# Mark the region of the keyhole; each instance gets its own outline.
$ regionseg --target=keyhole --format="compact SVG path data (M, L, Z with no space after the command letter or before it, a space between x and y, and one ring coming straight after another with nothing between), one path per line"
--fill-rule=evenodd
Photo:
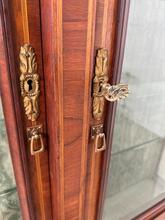
M30 78L27 82L28 86L29 86L28 89L29 92L32 90L33 82Z

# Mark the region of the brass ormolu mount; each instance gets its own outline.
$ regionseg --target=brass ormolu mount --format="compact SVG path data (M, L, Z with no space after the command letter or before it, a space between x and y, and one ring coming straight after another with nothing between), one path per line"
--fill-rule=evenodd
M97 52L95 68L95 75L93 81L93 116L96 121L100 122L101 118L102 120L105 104L105 100L112 102L117 101L121 99L125 98L129 95L128 85L122 84L114 85L110 85L108 82L108 51L102 48L97 51ZM104 127L102 123L100 125L100 123L91 127L91 137L94 143L95 152L99 152L105 150L106 148L106 139L104 131Z
M129 85L122 84L114 85L110 85L108 82L108 52L107 50L102 48L97 51L96 61L95 70L95 75L93 81L93 117L98 121L102 118L104 110L105 100L112 102L117 101L119 100L127 97L129 93L128 86Z
M37 120L39 116L40 111L39 106L40 84L38 71L37 70L37 65L36 56L34 48L31 45L27 44L23 44L25 45L21 46L19 55L20 61L20 73L21 71L20 80L21 94L23 98L24 109L28 120L30 120L32 124L32 127L28 127L27 129L27 133L28 139L30 142L30 149L31 155L33 155L41 152L44 151L44 147L42 135L42 125L37 125Z

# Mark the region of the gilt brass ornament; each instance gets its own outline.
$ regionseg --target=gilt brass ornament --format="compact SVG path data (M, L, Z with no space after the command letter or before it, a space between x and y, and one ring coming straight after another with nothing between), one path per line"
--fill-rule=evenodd
M39 75L37 69L37 65L36 56L34 48L31 45L27 44L23 44L25 45L21 46L19 55L20 61L20 73L21 71L20 80L21 94L23 98L23 101L25 113L27 117L31 122L32 126L27 128L27 135L29 142L31 156L42 152L45 150L43 139L43 131L42 124L38 125L37 124L37 120L39 116L39 98L40 90L39 79Z
M97 51L96 61L95 68L95 75L93 81L93 116L97 121L101 120L103 115L105 103L105 100L112 102L117 101L119 100L127 97L129 93L128 86L129 85L122 84L114 85L110 85L108 82L108 52L107 50L102 48Z
M92 126L91 129L91 137L94 142L95 153L96 152L100 152L106 150L106 141L105 134L103 130L103 124L97 124L99 125Z
M31 155L34 155L44 151L45 147L44 146L42 135L43 131L42 125L35 125L37 126L28 127L27 129L27 133L28 139L30 142L30 151ZM36 148L38 149L35 149L35 141L36 143L37 141L37 145Z
M20 59L20 71L21 73L20 78L21 94L23 98L24 107L27 118L33 122L34 121L36 121L39 115L39 96L40 92L39 85L39 75L37 72L37 68L36 55L34 49L28 44L26 44L22 46L21 45L19 57Z

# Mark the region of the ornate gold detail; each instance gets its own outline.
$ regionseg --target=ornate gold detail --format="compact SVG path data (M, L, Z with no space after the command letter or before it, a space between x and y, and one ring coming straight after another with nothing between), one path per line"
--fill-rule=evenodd
M100 120L102 116L104 108L105 101L104 97L99 95L100 91L100 84L108 81L108 66L107 62L108 52L106 49L99 49L97 52L95 68L95 76L93 80L93 115L96 120Z
M126 98L128 95L129 94L128 85L122 84L112 85L111 87L111 85L107 83L106 85L106 83L102 85L102 93L106 100L111 102L118 101L118 100Z
M30 142L30 149L31 155L34 155L38 153L43 152L45 148L44 145L42 135L42 125L38 125L31 127L27 128L27 132L28 138Z
M96 61L95 70L95 75L93 81L93 115L96 120L100 120L102 117L104 111L105 99L112 102L117 101L124 98L128 96L129 92L128 87L128 85L120 84L111 86L108 82L108 61L107 63L108 57L108 52L107 50L102 48L97 51Z
M103 124L99 124L99 125L92 126L91 131L91 137L94 141L95 152L97 152L104 151L106 148L106 142L105 135L103 131Z
M25 113L26 114L28 119L32 121L36 121L39 115L39 96L40 92L39 87L39 76L37 72L37 68L36 55L34 49L28 44L24 44L20 49L20 55L19 53L20 60L20 69L21 73L20 78L21 94L23 98Z

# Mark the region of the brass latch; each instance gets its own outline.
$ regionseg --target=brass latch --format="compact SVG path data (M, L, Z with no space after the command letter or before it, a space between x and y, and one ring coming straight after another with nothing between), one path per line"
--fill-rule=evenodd
M108 82L108 52L107 50L102 48L97 51L96 61L95 70L95 75L93 81L93 116L96 120L100 120L102 118L104 110L105 100L107 100L111 102L117 101L119 100L127 97L129 93L128 86L129 85L122 84L114 85L110 85Z

